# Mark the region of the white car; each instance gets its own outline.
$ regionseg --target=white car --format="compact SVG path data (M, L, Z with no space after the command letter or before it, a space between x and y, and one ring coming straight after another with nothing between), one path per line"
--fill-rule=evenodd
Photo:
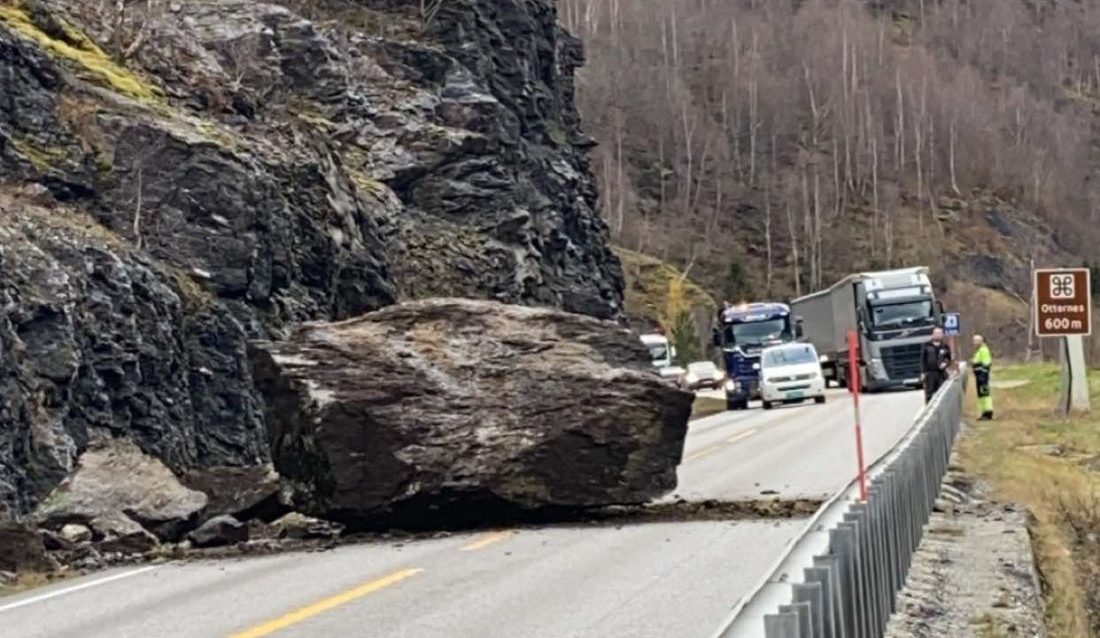
M796 403L811 399L820 404L826 402L825 383L818 355L813 345L806 343L789 343L764 349L761 354L760 389L764 409L772 409L775 403Z
M680 379L680 384L683 389L690 391L697 391L703 389L717 390L721 388L725 379L724 373L711 361L699 361L688 364L686 372Z

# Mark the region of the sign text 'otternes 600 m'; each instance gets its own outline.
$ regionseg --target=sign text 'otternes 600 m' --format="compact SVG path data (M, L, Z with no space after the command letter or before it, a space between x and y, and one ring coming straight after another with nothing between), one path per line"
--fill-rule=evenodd
M1084 335L1091 335L1091 313L1090 274L1088 269L1039 269L1034 272L1036 334L1041 337Z

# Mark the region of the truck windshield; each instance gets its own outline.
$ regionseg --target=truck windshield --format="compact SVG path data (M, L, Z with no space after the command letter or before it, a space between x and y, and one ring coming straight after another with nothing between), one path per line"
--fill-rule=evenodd
M871 306L873 325L877 327L895 326L929 322L934 319L933 310L933 303L930 299L926 301L914 301L901 303L877 304Z
M761 344L776 340L786 340L789 336L786 318L781 318L745 323L727 324L727 342L733 341L730 345L737 344Z
M668 357L668 347L662 344L648 345L649 352L651 356L651 360L655 362L660 361L665 361Z
M802 364L809 363L816 363L818 359L815 352L811 346L803 346L801 347L771 349L765 351L762 358L762 365L765 367L771 367Z

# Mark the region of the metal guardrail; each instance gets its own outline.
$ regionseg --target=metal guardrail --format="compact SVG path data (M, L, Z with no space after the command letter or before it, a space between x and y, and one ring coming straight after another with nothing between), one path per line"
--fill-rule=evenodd
M922 410L902 440L868 469L869 498L860 503L858 478L819 509L764 581L735 607L728 620L713 638L882 638L891 614L896 610L896 594L904 585L911 561L940 490L960 423L968 370L964 364Z

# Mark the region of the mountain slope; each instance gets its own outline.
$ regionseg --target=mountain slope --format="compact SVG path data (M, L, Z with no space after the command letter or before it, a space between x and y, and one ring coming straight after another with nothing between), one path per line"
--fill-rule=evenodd
M562 0L563 19L586 43L590 61L579 77L581 112L600 144L593 159L604 209L615 242L692 269L701 284L724 295L738 287L754 298L786 298L816 290L851 271L922 264L932 267L938 288L952 306L966 314L968 328L997 335L997 352L1022 356L1028 339L1018 320L1029 291L1029 264L1074 266L1093 261L1100 230L1095 124L1100 82L1093 62L1100 57L1100 8L1093 3L972 0L865 2L831 0L707 3L680 0L598 5L581 0ZM992 314L984 300L989 294L1001 300Z

